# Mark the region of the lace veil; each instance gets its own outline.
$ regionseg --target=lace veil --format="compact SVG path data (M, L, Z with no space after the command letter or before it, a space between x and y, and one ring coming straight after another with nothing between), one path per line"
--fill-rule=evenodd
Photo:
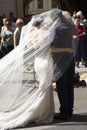
M12 51L3 58L0 61L0 109L1 113L5 114L12 111L16 110L16 112L14 113L14 117L17 111L21 111L21 105L23 110L27 109L26 108L26 103L28 102L29 109L32 110L32 106L33 102L34 104L38 102L38 97L41 96L43 97L44 92L46 91L48 87L52 84L52 80L58 80L59 77L63 74L65 70L68 66L72 58L72 54L68 53L58 53L57 57L56 57L51 48L55 46L56 48L56 44L52 44L57 41L57 46L59 46L59 48L72 48L71 44L69 44L65 43L62 37L64 32L64 36L66 34L63 30L68 27L69 27L70 31L75 32L75 27L71 18L71 17L66 14L67 13L57 9L45 12L41 14L35 15L29 23L23 27L22 31L19 45ZM58 36L57 37L56 32L58 29L62 29L62 33ZM42 82L45 81L45 83L46 84L38 86L39 82ZM0 120L1 122L3 117L0 114ZM41 75L40 77L38 76ZM40 81L37 80L39 79Z

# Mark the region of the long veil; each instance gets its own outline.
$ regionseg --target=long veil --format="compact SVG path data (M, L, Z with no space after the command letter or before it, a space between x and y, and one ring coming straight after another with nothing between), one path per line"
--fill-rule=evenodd
M32 20L26 25L23 27L19 44L15 49L0 60L0 128L13 128L26 125L29 121L37 120L37 113L39 113L39 115L38 119L44 120L48 117L45 117L45 113L49 113L50 109L49 107L48 107L49 109L45 111L45 107L42 102L44 99L46 103L47 102L45 98L44 97L48 98L46 94L47 91L53 91L48 89L51 85L52 83L53 75L57 75L58 76L54 76L56 81L61 76L67 67L71 59L71 58L68 54L66 59L63 59L63 54L57 58L58 64L59 62L59 67L56 66L53 59L51 49L56 33L56 29L60 27L62 27L62 23L64 23L69 26L74 26L72 21L71 18L64 14L61 10L55 9L57 10L53 10L34 16L33 16ZM54 114L54 106L53 106L52 110L48 116L49 118L49 116ZM35 113L32 117L32 115L35 110L36 115ZM71 48L71 44L67 46ZM54 70L56 70L56 74L54 74ZM64 43L64 47L68 47L65 45ZM48 101L48 106L49 106L50 101L49 103ZM39 110L37 106L39 106ZM52 99L51 102L53 102ZM68 17L67 19L66 16Z

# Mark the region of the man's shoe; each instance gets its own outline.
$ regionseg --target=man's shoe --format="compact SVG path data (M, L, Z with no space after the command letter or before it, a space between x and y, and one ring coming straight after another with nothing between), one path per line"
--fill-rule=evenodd
M73 116L73 114L71 113L69 113L69 118L72 118Z
M55 115L54 118L54 119L66 121L69 120L69 116L64 114L57 114L59 115Z

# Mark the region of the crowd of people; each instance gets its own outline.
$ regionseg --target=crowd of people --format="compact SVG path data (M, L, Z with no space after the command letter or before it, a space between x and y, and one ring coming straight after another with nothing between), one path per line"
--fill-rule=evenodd
M1 16L0 25L0 58L1 58L14 49L19 43L21 31L22 27L29 22L30 18L30 16L26 16L23 20L23 18L16 18L14 17L14 13L10 12L9 15L9 17L6 17L5 14L2 18Z
M80 64L83 64L86 68L87 66L87 21L84 16L82 11L77 11L79 12L73 12L73 16L72 17L76 26L77 30L77 35L73 36L73 48L75 53L74 58L75 56L75 60L76 66L80 68Z

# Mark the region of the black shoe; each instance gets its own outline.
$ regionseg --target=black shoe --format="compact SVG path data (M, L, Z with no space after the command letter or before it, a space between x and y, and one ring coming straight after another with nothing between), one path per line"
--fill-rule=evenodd
M73 116L73 114L71 113L69 113L69 118L72 118Z
M59 115L55 115L54 118L54 119L66 121L69 120L69 116L64 114L57 114Z

